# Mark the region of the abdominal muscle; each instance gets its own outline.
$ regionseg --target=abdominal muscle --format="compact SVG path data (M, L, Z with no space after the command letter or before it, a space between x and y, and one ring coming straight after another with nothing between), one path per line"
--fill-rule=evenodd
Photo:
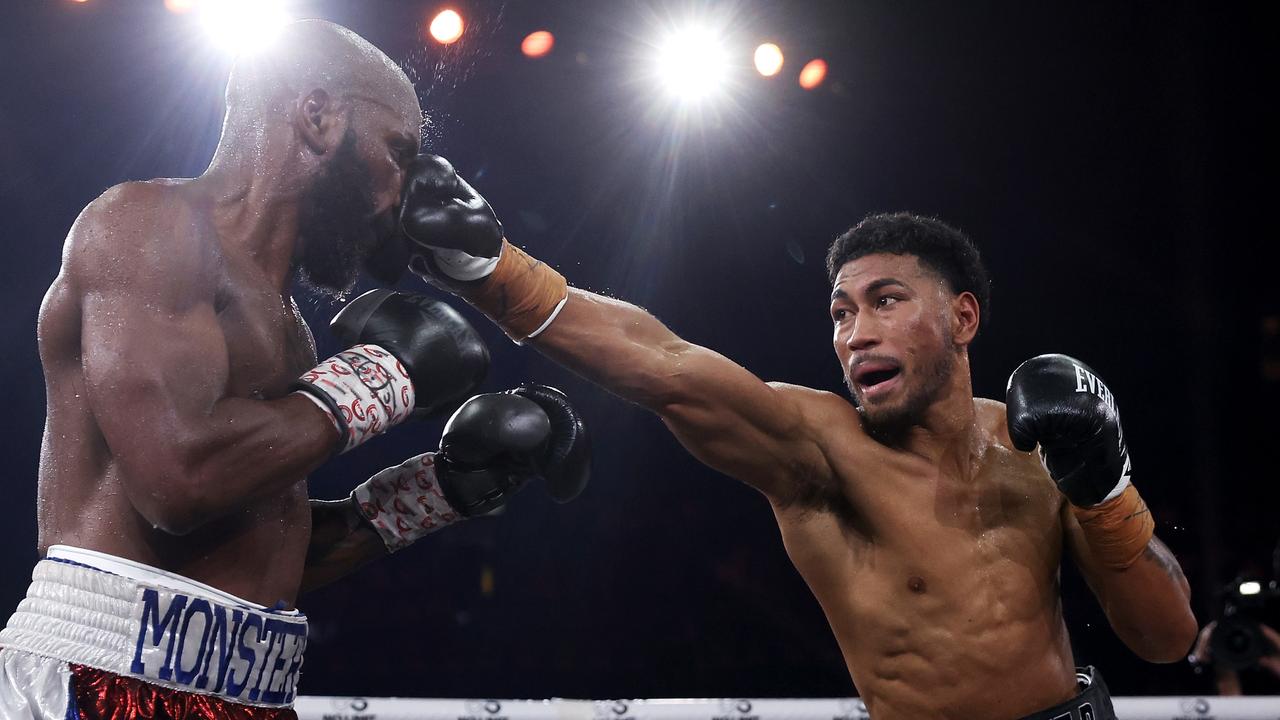
M788 552L825 611L858 691L875 720L949 718L1005 720L1017 718L1062 702L1077 694L1072 656L1062 616L1057 578L1058 526L1028 531L1006 526L977 531L935 523L931 513L919 513L911 528L875 541L844 526L830 512L778 512ZM893 511L878 516L874 532L893 522ZM1049 537L1027 537L1044 532Z

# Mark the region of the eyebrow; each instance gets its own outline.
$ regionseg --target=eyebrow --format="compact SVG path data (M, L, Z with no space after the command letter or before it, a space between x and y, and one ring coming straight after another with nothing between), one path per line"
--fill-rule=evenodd
M863 292L871 293L888 286L896 285L905 289L909 287L906 283L895 278L880 278L868 284ZM846 300L850 299L850 295L842 288L836 287L831 294L831 300L834 301L838 299Z
M895 285L905 288L909 288L906 283L895 278L881 278L872 282L865 288L864 292L871 293L888 286Z

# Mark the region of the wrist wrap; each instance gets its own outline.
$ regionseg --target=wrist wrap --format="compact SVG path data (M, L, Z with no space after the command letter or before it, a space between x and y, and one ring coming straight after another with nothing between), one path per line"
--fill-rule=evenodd
M1154 521L1150 511L1134 486L1130 484L1115 498L1091 507L1083 508L1073 505L1071 509L1085 534L1094 555L1107 567L1119 570L1130 567L1143 553L1154 533Z
M380 535L389 552L394 552L407 546L421 537L463 519L448 503L438 481L434 467L434 453L426 453L410 458L399 465L382 470L354 489L352 494L362 515Z
M483 281L457 289L458 293L502 328L506 334L519 344L543 331L559 312L567 299L567 283L563 275L504 240L500 258L493 270Z
M404 368L395 357L377 345L357 345L326 360L299 378L294 386L327 411L339 433L338 452L344 452L383 432L407 418L414 407L416 398L413 386Z

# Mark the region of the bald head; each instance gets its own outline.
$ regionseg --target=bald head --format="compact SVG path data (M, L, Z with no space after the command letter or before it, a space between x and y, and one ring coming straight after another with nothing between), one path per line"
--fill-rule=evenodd
M239 56L232 70L226 90L227 114L220 146L246 141L269 125L288 120L302 98L316 91L323 91L336 102L361 100L377 102L415 126L421 122L421 109L413 85L400 67L373 45L348 29L327 21L311 19L288 23L268 48Z

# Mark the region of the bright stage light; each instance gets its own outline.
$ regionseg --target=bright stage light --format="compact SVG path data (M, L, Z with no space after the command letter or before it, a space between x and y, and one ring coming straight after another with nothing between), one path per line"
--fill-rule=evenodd
M554 45L554 36L548 31L541 30L531 33L525 37L521 44L521 49L523 54L531 58L538 58L547 55L552 49Z
M660 81L675 95L683 100L694 101L708 97L721 89L726 78L728 69L727 55L720 39L704 28L692 27L672 34L658 48L657 71Z
M822 83L826 76L828 67L826 62L821 59L813 59L806 64L802 69L799 75L799 84L806 90L812 90Z
M764 43L757 47L754 54L754 63L757 70L761 75L768 77L774 76L781 70L784 60L783 54L778 45L771 43Z
M1261 583L1254 581L1241 582L1238 588L1239 595L1256 595L1261 593Z
M197 8L198 0L164 0L164 5L167 10L176 14L181 14L189 12Z
M456 42L462 35L464 28L462 17L455 10L446 9L435 16L429 27L430 34L437 42L447 45Z
M199 3L201 21L214 42L231 52L238 53L258 49L270 42L291 18L285 10L283 0L205 0Z

